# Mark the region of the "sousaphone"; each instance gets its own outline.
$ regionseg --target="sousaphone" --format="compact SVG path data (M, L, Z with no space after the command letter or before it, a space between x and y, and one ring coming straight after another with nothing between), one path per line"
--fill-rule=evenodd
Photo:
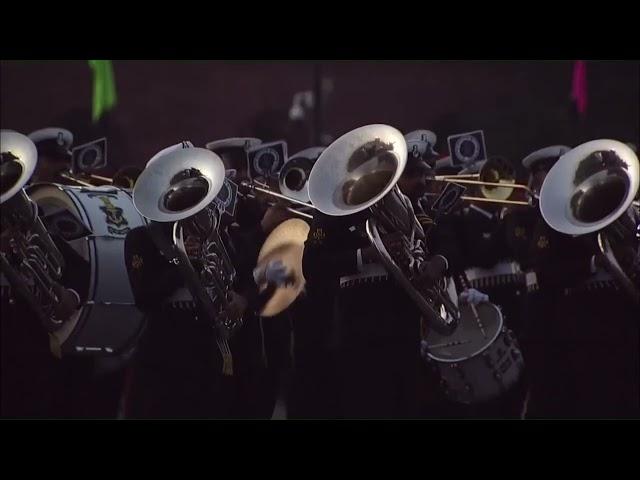
M607 268L636 303L640 301L640 290L638 286L640 278L638 227L638 220L631 204L638 193L640 168L637 156L629 146L614 140L603 139L584 143L561 156L548 173L540 190L540 208L543 218L550 227L559 232L575 236L596 233L602 259Z
M324 150L314 165L309 178L309 197L315 208L329 216L347 216L369 209L371 215L366 223L366 231L384 266L417 305L426 321L437 331L447 335L453 332L459 319L459 311L448 295L442 278L428 278L424 273L431 270L424 243L424 231L416 218L410 200L399 191L397 184L407 163L407 146L403 133L390 126L377 124L358 128L340 137ZM382 241L382 235L400 231L405 237L405 248L400 252L388 252Z

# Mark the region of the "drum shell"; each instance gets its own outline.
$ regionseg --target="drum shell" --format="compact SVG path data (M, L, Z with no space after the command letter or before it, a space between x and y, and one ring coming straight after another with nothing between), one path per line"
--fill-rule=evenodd
M37 184L30 187L28 194L38 205L43 214L62 209L72 213L92 234L66 242L89 264L90 270L88 281L87 298L82 299L82 307L64 326L49 336L52 352L59 356L71 354L78 355L97 355L116 356L131 350L142 332L144 325L144 316L136 307L130 285L124 255L124 244L127 233L132 229L146 224L146 220L136 211L129 191L111 186L90 188L51 184ZM73 288L72 284L65 287Z
M470 329L470 322L476 322L469 306L461 307L461 323L451 337L440 337L431 331L426 339L428 344L434 345L443 341L465 341L472 332L480 338L481 347L470 352L457 355L443 355L438 353L437 349L430 349L427 362L439 373L444 394L452 401L467 404L474 404L488 402L504 394L518 383L524 369L524 360L516 338L512 331L505 327L502 315L498 307L489 303L477 305L478 311L488 334L486 339L482 339L480 329ZM478 338L474 344L478 345Z

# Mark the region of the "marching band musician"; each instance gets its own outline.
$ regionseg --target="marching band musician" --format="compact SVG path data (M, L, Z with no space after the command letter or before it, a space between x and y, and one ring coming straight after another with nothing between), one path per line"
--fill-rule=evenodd
M118 373L97 374L101 364L96 358L68 356L56 359L46 332L43 328L38 317L28 304L19 295L11 294L12 288L3 286L2 305L2 415L12 417L95 417L112 418L116 416L119 392L123 377ZM49 230L50 237L64 258L65 265L60 281L53 286L60 301L56 307L56 318L64 321L76 313L83 300L88 296L86 279L89 275L90 265L55 231ZM39 161L29 183L58 181L57 172L68 167L73 136L66 130L58 128L49 128L36 131L28 136L36 146ZM2 250L7 249L8 231L2 231ZM3 151L2 165L6 164Z
M245 319L244 331L238 332L238 337L246 336L246 340L242 344L245 357L252 357L252 382L256 385L260 385L260 397L263 402L256 402L250 398L256 394L248 394L244 396L249 408L257 404L262 404L260 416L270 418L274 408L279 387L281 374L290 361L290 349L291 325L290 312L286 311L265 321L257 313L247 314L251 317ZM281 205L268 206L266 199L257 194L255 198L239 193L235 216L228 229L230 244L234 246L240 266L236 266L240 277L250 279L252 270L256 265L260 249L271 232L284 221L293 216ZM240 137L217 140L208 143L207 148L220 156L228 169L233 172L232 180L238 185L250 180L247 150L257 147L262 143L261 139Z
M437 221L438 225L428 239L427 247L432 251L445 256L449 261L450 271L461 294L461 299L475 304L489 300L502 308L506 325L516 329L516 337L522 333L522 324L521 317L523 302L527 292L526 279L507 240L512 230L519 231L523 226L511 220L511 210L499 204L472 201L461 209L440 217ZM500 398L482 405L468 406L447 404L441 406L451 414L474 417L481 416L503 416L516 417L520 415L526 382L522 379L518 384ZM459 171L460 175L478 173L486 161L479 161Z
M529 241L526 268L537 276L538 290L529 295L526 311L528 318L529 331L523 346L527 360L531 386L525 414L527 418L554 417L634 417L640 413L640 402L638 390L638 336L637 309L600 263L594 234L575 236L566 235L551 229L537 212L530 212L529 227L526 232ZM535 151L523 160L523 165L529 172L529 187L538 194L547 174L556 161L570 149L563 146L552 146Z
M282 266L269 264L263 271L253 272L254 264L249 263L252 252L241 250L239 244L233 245L225 230L227 225L221 225L219 233L226 238L230 256L237 273L237 280L233 288L227 312L232 319L244 316L244 324L229 341L229 351L220 352L217 347L217 336L210 319L203 318L177 266L169 262L155 244L148 230L142 227L133 230L128 234L125 245L125 259L136 304L149 318L147 330L141 339L133 370L132 381L127 394L125 416L138 417L246 418L270 416L273 406L262 393L261 378L265 372L256 364L260 357L260 331L254 320L255 314L269 298L275 286L287 283L286 273ZM186 231L185 250L191 261L198 261L200 246L193 232ZM270 287L260 293L256 284L267 282ZM164 235L169 236L171 224L162 225Z
M334 407L327 415L343 418L360 418L383 417L391 418L414 417L418 414L420 315L414 303L402 288L393 281L377 257L377 253L368 240L363 227L368 213L362 212L347 216L331 217L316 211L305 248L303 260L303 270L309 289L327 291L327 297L335 296L334 312L327 321L332 323L331 342L332 353L325 366L335 378L334 392L330 397ZM405 195L411 198L418 198L424 193L426 173L429 167L422 155L412 155L410 150L406 168L398 184ZM402 236L397 232L383 236L382 241L390 252L402 246Z
M292 361L293 365L289 391L286 397L286 418L331 418L337 415L334 396L336 390L332 386L335 379L326 373L334 369L326 367L331 363L330 348L330 319L333 313L333 297L331 292L307 283L303 292L288 309L292 322ZM290 160L297 158L305 158L314 164L325 147L310 147L291 156ZM304 182L309 180L305 177ZM310 225L312 220L307 221Z
M38 153L38 165L36 171L31 179L31 183L46 182L66 183L65 179L58 174L64 171L68 171L71 165L71 146L73 145L74 137L72 133L66 129L55 127L50 127L33 131L27 136L35 143Z

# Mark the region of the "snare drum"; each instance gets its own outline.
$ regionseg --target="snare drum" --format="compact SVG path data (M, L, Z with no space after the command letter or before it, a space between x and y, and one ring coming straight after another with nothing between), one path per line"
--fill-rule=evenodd
M514 334L504 326L501 311L496 305L488 302L475 305L482 326L482 330L470 305L460 305L461 318L458 327L451 336L443 336L432 330L428 332L425 339L428 345L428 363L439 372L445 395L451 400L459 403L470 404L482 403L497 398L516 384L521 376L524 369L522 354Z
M117 356L131 351L144 327L144 316L135 306L124 258L124 244L127 233L132 229L146 224L146 220L135 209L130 192L116 187L82 187L53 184L35 184L28 189L28 196L37 203L44 217L62 211L69 212L86 227L86 232L80 228L79 238L72 232L67 242L90 266L86 282L88 286L86 298L81 298L82 306L75 315L58 330L50 335L51 350L57 356L72 354ZM55 229L61 231L74 227L72 222L67 222ZM74 288L73 284L65 287Z

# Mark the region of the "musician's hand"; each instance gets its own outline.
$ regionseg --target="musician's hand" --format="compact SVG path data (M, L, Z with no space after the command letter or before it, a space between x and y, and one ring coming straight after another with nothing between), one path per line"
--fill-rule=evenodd
M489 296L477 290L472 288L473 289L466 289L460 294L459 298L461 303L465 303L475 305L482 303L489 302Z
M54 292L58 299L58 302L54 309L55 319L62 321L67 321L76 311L80 305L80 297L74 290L66 288L56 283L53 287Z
M434 255L420 265L420 270L421 278L428 280L430 282L435 283L441 280L448 270L448 262L446 258L441 255Z
M253 273L255 283L259 286L265 283L276 285L278 287L285 286L293 283L293 279L282 261L277 260L269 262L265 267L257 267Z
M286 207L276 205L268 208L263 217L261 221L261 227L264 233L268 234L280 224L286 220L292 217L293 214L284 208Z
M228 307L227 305L226 313L228 318L233 321L240 319L244 314L247 308L248 303L246 298L244 296L240 295L233 291L230 291L229 294Z

